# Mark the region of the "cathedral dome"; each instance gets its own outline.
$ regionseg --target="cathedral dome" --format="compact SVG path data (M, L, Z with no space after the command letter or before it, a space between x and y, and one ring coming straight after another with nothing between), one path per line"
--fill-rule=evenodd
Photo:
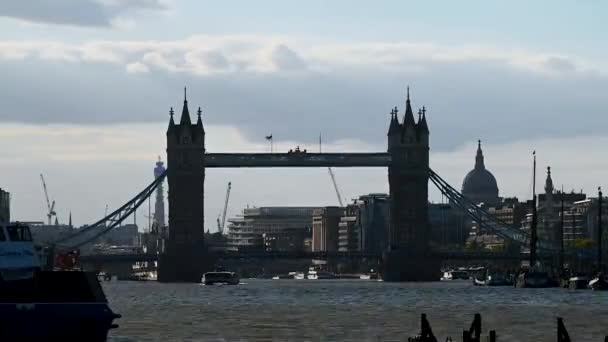
M462 194L471 200L477 203L483 202L489 204L498 203L499 201L498 193L499 193L496 180L492 173L485 168L483 155L480 142L479 143L476 158L475 168L469 172L464 179L462 189Z

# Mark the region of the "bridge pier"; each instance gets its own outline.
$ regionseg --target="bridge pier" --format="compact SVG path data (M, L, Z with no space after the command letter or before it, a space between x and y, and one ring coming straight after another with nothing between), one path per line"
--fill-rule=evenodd
M192 282L197 283L201 281L202 274L209 269L212 264L210 255L207 253L203 240L198 243L178 246L179 245L168 246L167 250L160 256L158 264L158 281L163 282Z
M382 278L384 281L401 282L424 281L438 281L441 276L440 267L441 269L441 259L431 255L412 253L405 251L396 250L388 252L383 255L383 261Z

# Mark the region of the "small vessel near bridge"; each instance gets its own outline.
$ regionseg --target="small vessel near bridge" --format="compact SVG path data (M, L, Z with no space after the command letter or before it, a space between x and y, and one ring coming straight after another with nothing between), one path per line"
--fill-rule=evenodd
M202 279L202 283L205 285L223 284L228 285L238 285L240 281L240 278L238 274L234 272L228 272L223 271L219 272L207 272L203 274Z

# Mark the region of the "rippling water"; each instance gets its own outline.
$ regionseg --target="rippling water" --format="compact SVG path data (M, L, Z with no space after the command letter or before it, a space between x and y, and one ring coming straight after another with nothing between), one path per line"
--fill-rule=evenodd
M404 283L388 283L371 281L243 280L244 284L237 286L206 286L195 284L164 284L153 282L104 282L104 288L112 309L123 316L118 322L120 327L112 331L109 341L405 341L419 330L419 314L426 313L436 336L442 342L448 335L459 341L463 329L468 328L475 312L482 313L484 335L492 329L497 331L498 341L556 341L556 316L563 317L573 341L601 341L608 332L608 292L578 291L559 289L517 289L510 287L476 287L468 282Z

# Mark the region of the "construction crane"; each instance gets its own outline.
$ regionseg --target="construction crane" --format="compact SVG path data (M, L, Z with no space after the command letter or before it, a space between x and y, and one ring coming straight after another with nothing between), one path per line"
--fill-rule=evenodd
M221 221L219 214L217 220L218 228L218 232L223 235L223 232L225 225L226 218L229 199L231 188L231 182L228 182L226 193L225 201L222 214L221 217Z
M336 181L335 176L331 168L332 167L328 167L328 170L334 187L338 200L340 207L342 207L344 206L341 193L338 186Z
M41 181L43 186L44 193L47 205L47 213L48 225L51 225L53 216L57 217L56 216L56 213L54 209L55 207L55 200L52 201L52 204L49 199L48 192L45 180L43 176L43 174L40 174Z

